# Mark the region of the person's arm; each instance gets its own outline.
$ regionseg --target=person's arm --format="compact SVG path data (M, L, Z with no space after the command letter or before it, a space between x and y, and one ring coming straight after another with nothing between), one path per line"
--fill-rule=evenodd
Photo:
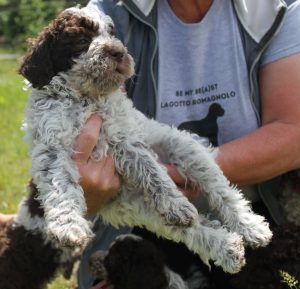
M220 146L216 160L225 175L231 183L243 186L258 183L272 178L294 169L300 168L300 57L300 53L284 58L266 65L261 69L260 76L260 89L262 104L262 126L255 131L240 138ZM201 192L196 192L189 188L185 178L181 176L173 165L167 165L169 174L182 192L187 196L190 201L196 200Z
M90 157L99 137L102 121L98 114L93 114L87 121L79 136L77 137L74 149L75 153L73 157L77 165L80 176L80 183L84 191L86 201L88 210L88 215L94 215L103 205L117 194L121 185L120 177L116 170L113 158L110 154L104 159L100 161L93 161Z
M232 183L242 185L252 184L267 180L286 172L300 167L300 58L300 53L298 53L266 65L261 69L260 76L260 88L262 104L262 127L251 133L238 139L220 146L217 161L226 176Z

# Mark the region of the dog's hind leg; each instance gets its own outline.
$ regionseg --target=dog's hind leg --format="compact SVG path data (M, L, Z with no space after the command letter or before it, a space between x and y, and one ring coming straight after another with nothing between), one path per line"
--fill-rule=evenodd
M196 189L201 189L202 192L206 194L211 209L217 213L223 222L230 230L234 231L243 236L245 241L250 245L254 247L267 245L271 239L272 235L268 224L263 217L253 213L250 207L249 202L245 200L243 196L235 187L231 186L214 160L208 149L198 143L189 133L165 126L157 125L151 131L152 138L155 142L153 145L159 146L167 156L168 160L175 165L178 169Z
M129 185L135 186L135 189L144 192L145 201L147 202L160 213L168 224L184 226L190 226L193 222L198 217L198 213L196 209L178 189L172 180L168 175L166 170L158 162L155 157L143 143L137 141L133 143L124 141L114 147L113 153L117 169Z
M182 227L166 225L163 219L157 211L150 207L148 203L144 202L144 199L142 195L133 191L123 191L117 199L103 207L99 212L105 222L109 223L116 227L126 225L130 227L137 226L144 227L157 235L176 242L183 242L190 250L199 255L202 260L209 266L209 260L213 260L216 265L222 267L224 271L231 273L237 273L245 263L243 242L242 237L235 233L229 232L224 228L215 222L211 222L201 215L198 215L197 221L190 227Z

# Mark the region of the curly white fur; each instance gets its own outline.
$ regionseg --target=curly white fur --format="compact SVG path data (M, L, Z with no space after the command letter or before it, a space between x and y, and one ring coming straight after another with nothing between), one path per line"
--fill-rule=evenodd
M121 190L117 197L102 208L99 213L105 221L114 225L142 226L165 238L184 243L207 263L212 260L226 271L232 273L238 272L245 263L243 241L253 246L266 246L272 235L264 218L253 213L248 203L237 189L231 186L218 167L210 150L199 144L190 134L148 119L134 108L131 102L119 88L125 77L115 72L116 64L103 53L109 47L120 50L127 56L128 67L125 78L133 74L133 62L120 41L108 35L106 22L112 22L108 17L101 14L93 19L99 22L99 35L93 39L88 50L75 59L71 69L54 77L49 84L40 89L31 88L27 111L26 122L27 140L29 144L32 161L31 175L40 192L39 199L45 209L46 228L49 235L59 240L62 244L84 246L93 236L89 222L84 218L86 207L82 189L79 183L80 177L75 163L72 158L75 139L92 113L98 112L103 119L100 138L96 149L100 158L105 157L108 151L112 152L118 172L122 175L123 181ZM157 160L157 156L153 149L158 146L165 153L169 161L177 166L178 170L197 188L201 188L209 200L210 208L218 214L222 224L217 226L198 213L194 206L180 193L162 165ZM90 17L87 9L73 9L74 13L83 17Z

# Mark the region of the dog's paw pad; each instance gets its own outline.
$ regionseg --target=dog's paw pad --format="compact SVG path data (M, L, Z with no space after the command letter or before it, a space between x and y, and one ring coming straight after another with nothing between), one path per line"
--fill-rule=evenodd
M175 199L174 203L171 204L169 208L167 213L163 214L163 216L168 224L171 225L181 226L188 227L192 226L192 225L198 217L198 213L196 208L187 200L186 199L182 200Z

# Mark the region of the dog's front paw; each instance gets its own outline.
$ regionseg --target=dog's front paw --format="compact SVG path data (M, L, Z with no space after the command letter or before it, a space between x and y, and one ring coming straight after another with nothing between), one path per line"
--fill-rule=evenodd
M198 212L196 208L185 198L177 198L170 202L170 203L168 208L166 212L162 214L165 219L167 224L170 225L189 227L198 219Z
M217 247L218 252L214 252L216 256L214 260L215 265L220 266L222 267L224 271L233 274L238 273L245 264L245 252L242 237L235 233L232 233L230 238L224 238L221 242L221 243L218 249Z
M68 218L66 218L66 222L59 220L54 223L50 223L48 227L48 235L50 238L59 242L61 246L66 247L77 247L84 248L88 243L94 236L94 235L90 228L89 222L82 218L82 219L71 220Z

